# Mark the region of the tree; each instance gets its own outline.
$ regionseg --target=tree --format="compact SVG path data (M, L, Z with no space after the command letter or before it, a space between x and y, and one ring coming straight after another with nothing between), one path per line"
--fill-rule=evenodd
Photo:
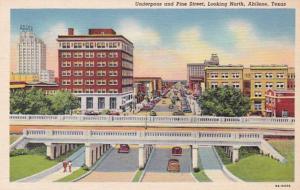
M80 107L80 103L77 97L72 94L71 92L65 91L58 91L53 95L49 96L49 99L51 103L51 109L54 115L55 114L65 114L70 113L71 110L76 109Z
M250 108L250 103L249 98L244 96L239 89L234 89L236 88L226 86L221 88L211 89L206 90L203 94L198 100L198 102L201 108L204 115L217 115L215 116L237 117L244 116L249 112Z
M42 115L47 114L51 114L50 106L50 102L49 100L42 91L41 89L32 88L32 89L25 91L27 90L17 90L11 93L10 100L10 113L15 114L40 114Z

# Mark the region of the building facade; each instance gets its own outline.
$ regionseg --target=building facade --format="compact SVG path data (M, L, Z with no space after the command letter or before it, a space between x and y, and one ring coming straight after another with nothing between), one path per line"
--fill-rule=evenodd
M18 63L17 70L18 68L18 73L23 74L36 74L40 75L41 70L45 70L46 68L46 46L44 42L40 39L36 37L31 26L23 25L22 24L20 28L21 30L20 37L18 45L18 52L19 56L18 59Z
M266 116L271 117L294 117L295 115L295 92L291 90L276 90L268 89L265 96L266 98Z
M13 82L21 82L19 81L26 82L38 82L39 80L39 76L36 74L26 74L14 73L10 73L10 81Z
M287 89L290 90L295 90L295 68L293 67L288 67L288 74Z
M254 114L264 115L266 114L265 105L265 96L266 92L268 89L279 90L286 90L287 88L288 67L285 65L251 65L250 67L251 81L251 91L250 96L251 108L251 112Z
M158 97L162 94L162 78L160 77L134 77L134 83L135 83L139 84L136 86L138 87L137 91L137 95L144 94L142 95L147 96L151 99Z
M115 111L124 111L130 108L132 103L133 97L133 43L123 36L121 35L117 35L113 29L89 29L89 33L86 35L74 35L74 28L68 28L68 35L59 35L57 39L59 44L58 55L58 67L59 77L58 81L61 89L64 90L70 91L81 99L81 111L100 111L104 109L107 109Z
M55 83L55 79L54 72L53 70L42 70L40 74L39 80L40 82L49 83Z
M220 87L229 86L240 89L243 93L243 66L241 65L217 65L215 66L209 66L205 67L205 77L206 75L205 82L205 88L207 88L207 89Z

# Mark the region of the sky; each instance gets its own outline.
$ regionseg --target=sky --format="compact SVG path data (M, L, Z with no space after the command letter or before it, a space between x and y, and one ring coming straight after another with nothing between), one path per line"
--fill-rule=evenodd
M289 9L176 9L11 9L11 70L15 73L18 60L17 46L20 30L20 25L24 24L31 25L35 34L45 42L47 47L47 68L57 71L58 67L57 54L57 44L56 39L58 35L67 34L67 28L75 28L75 34L87 34L89 28L113 28L119 34L124 36L134 43L134 76L159 76L165 79L186 79L187 63L202 63L205 59L209 59L212 53L217 53L221 64L241 64L245 66L267 64L286 64L294 67L295 43L295 9Z

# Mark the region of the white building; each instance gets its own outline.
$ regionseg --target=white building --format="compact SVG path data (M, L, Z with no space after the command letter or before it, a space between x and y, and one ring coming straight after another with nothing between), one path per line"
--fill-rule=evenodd
M20 37L18 45L19 54L18 69L18 73L23 74L36 74L40 75L41 70L45 70L46 68L46 46L44 42L41 39L37 38L33 32L32 27L27 25L21 25L20 30L21 30Z
M55 81L54 75L54 71L52 70L41 70L39 77L39 81L47 83L54 83Z

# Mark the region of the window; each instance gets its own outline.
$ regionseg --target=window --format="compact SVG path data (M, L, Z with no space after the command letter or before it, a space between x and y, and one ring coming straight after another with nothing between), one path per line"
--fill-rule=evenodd
M71 80L62 80L62 85L70 85L71 84Z
M279 88L284 88L284 83L282 82L277 82L276 87Z
M118 53L116 52L110 52L108 55L109 58L117 58L118 57Z
M106 58L106 53L104 52L99 52L101 53L97 53L97 58Z
M109 71L109 76L117 76L118 75L118 71Z
M109 108L112 109L116 109L116 98L114 97L110 97L110 104Z
M85 58L94 58L94 52L86 52L85 54Z
M106 93L106 89L99 89L98 88L97 93Z
M61 57L64 58L71 58L71 52L62 52Z
M94 80L85 80L85 84L88 85L94 85Z
M87 97L86 100L86 109L93 109L93 97Z
M261 97L262 95L262 93L258 91L255 92L255 97Z
M74 67L83 67L83 62L81 61L78 61L74 62Z
M232 73L232 78L239 78L240 74L239 76L239 73Z
M106 76L106 71L102 70L98 70L97 72L97 76Z
M234 88L240 88L240 84L238 82L234 82L233 85Z
M62 72L62 76L71 76L71 70L65 70L63 71Z
M257 88L261 88L262 87L262 83L258 82L255 82L254 87Z
M83 52L75 52L73 55L74 58L83 58Z
M109 89L108 93L118 93L118 89Z
M109 80L109 85L118 85L118 81L116 80Z
M260 73L255 73L255 78L262 78L262 74Z
M254 102L254 108L256 111L260 111L262 107L261 104L261 102Z
M82 93L82 89L75 89L74 87L73 92L76 93Z
M92 61L87 61L89 62L85 62L85 67L94 67L94 62Z
M94 71L89 70L85 72L85 75L88 76L94 76Z
M210 74L211 78L218 78L218 73L212 73Z
M222 78L228 78L228 73L222 73Z
M94 93L94 89L85 89L85 93Z
M277 73L277 78L284 78L284 73Z
M266 78L273 78L273 74L271 73L267 73L265 74Z
M83 75L83 71L81 70L76 70L72 73L74 73L74 76L82 76Z
M282 117L288 117L288 111L284 110L282 112Z
M97 67L106 67L106 62L97 62Z
M266 84L266 88L272 88L273 87L273 83L271 82L267 82Z
M105 98L103 97L99 97L98 100L98 109L104 109L105 107Z
M62 63L62 67L71 67L71 62L69 61L63 61Z
M83 80L81 79L77 79L73 81L73 85L82 85L83 84Z
M118 63L116 62L109 62L109 67L117 67L118 65Z
M97 48L105 48L105 42L97 42L96 46L97 44Z
M106 85L106 80L97 80L97 85Z
M215 82L212 82L211 84L211 88L217 88L218 86L219 85Z

